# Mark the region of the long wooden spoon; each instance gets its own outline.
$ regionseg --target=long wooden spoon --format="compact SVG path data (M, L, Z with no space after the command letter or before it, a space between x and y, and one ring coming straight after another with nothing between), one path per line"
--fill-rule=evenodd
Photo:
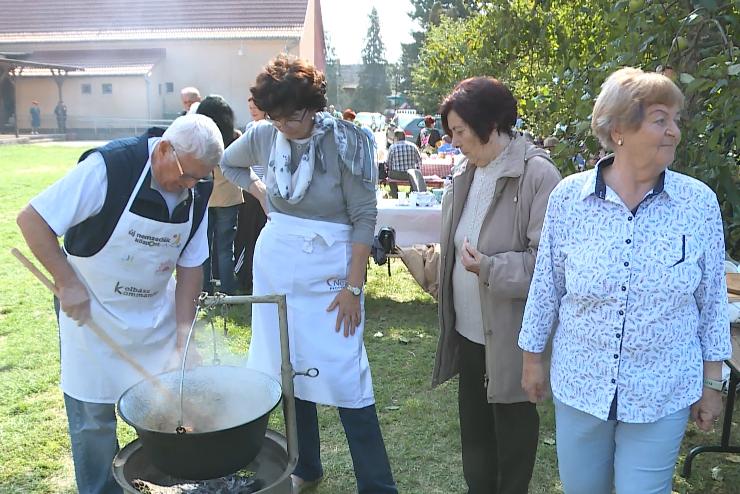
M162 386L158 378L153 375L134 359L116 342L90 317L84 324L90 328L100 339L120 357L135 369L146 379L152 381L154 385L161 388ZM43 273L24 255L17 248L12 248L11 252L35 277L51 291L54 295L58 297L58 292L57 288L51 280Z

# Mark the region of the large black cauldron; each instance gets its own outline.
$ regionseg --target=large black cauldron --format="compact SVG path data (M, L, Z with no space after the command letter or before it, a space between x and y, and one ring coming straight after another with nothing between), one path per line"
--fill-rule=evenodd
M280 401L282 391L279 382L264 373L242 367L226 366L211 366L187 370L184 375L182 424L187 432L179 434L176 430L180 424L180 370L155 376L159 381L146 380L136 384L123 393L118 402L118 413L125 422L134 427L143 445L142 450L154 465L163 472L182 479L203 480L221 477L236 472L250 463L258 454L263 444L270 413Z

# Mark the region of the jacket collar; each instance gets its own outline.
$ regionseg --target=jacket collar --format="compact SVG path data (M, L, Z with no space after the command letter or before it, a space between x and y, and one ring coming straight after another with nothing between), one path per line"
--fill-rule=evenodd
M537 147L532 144L524 137L517 132L502 153L502 159L497 162L495 166L501 167L501 172L500 176L514 178L520 177L524 172L525 162L535 156L539 156L552 161L548 153L543 149ZM475 166L468 166L469 163L466 158L464 165L465 169L460 174L468 174L471 181Z

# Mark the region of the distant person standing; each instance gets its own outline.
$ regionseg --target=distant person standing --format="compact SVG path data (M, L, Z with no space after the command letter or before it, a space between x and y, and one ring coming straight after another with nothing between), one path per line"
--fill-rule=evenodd
M180 115L190 114L194 114L196 113L201 100L201 96L199 90L194 87L186 87L181 90L181 99L183 110Z
M435 149L438 142L442 140L439 130L434 127L436 120L433 116L429 115L424 117L425 128L421 130L417 138L416 144L420 149L429 148Z
M60 100L56 106L54 112L56 116L58 129L59 133L66 133L67 108L65 104Z
M343 118L342 113L336 110L335 105L329 105L328 107L328 111L332 116L336 118L341 119Z
M41 123L41 114L39 105L38 101L34 100L31 107L29 111L31 118L31 135L39 135L39 130Z
M225 179L219 167L213 169L213 190L208 203L208 231L209 257L203 265L203 290L212 293L217 291L230 295L236 294L237 285L234 269L234 243L237 224L237 215L240 207L244 200L241 189ZM242 134L234 128L234 112L224 98L218 95L208 95L198 107L197 113L209 117L215 122L221 133L225 148ZM220 287L216 288L211 284L214 279L220 280Z
M256 163L250 166L259 179L259 187L255 184L253 189L243 191L244 202L239 206L236 235L234 242L234 251L236 259L234 270L236 275L238 288L247 293L252 293L253 279L253 262L256 243L261 231L267 222L266 209L266 204L262 204L252 193L264 187L263 183L265 170L264 164ZM255 105L253 97L248 98L248 108L252 121L247 124L245 131L257 122L265 118L265 113Z

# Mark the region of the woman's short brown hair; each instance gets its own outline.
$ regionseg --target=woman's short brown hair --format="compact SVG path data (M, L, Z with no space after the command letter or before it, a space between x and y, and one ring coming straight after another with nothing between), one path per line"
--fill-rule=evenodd
M646 107L655 104L683 107L684 97L680 89L667 77L659 73L651 72L645 72L638 68L627 67L616 71L607 78L595 103L592 114L591 127L593 133L606 149L615 149L611 134L617 127L621 127L625 130L635 130L639 128L644 118Z
M500 133L511 134L517 118L517 102L510 90L498 80L492 77L475 77L461 81L445 99L440 107L441 121L445 133L452 135L448 125L448 114L454 110L472 129L483 143L487 143L494 128Z
M321 111L327 106L326 91L326 80L324 74L307 61L290 57L282 53L269 62L263 70L257 77L255 84L250 89L255 105L273 118L285 118L302 109Z
M356 117L356 113L350 108L346 108L342 113L343 120L354 121Z

